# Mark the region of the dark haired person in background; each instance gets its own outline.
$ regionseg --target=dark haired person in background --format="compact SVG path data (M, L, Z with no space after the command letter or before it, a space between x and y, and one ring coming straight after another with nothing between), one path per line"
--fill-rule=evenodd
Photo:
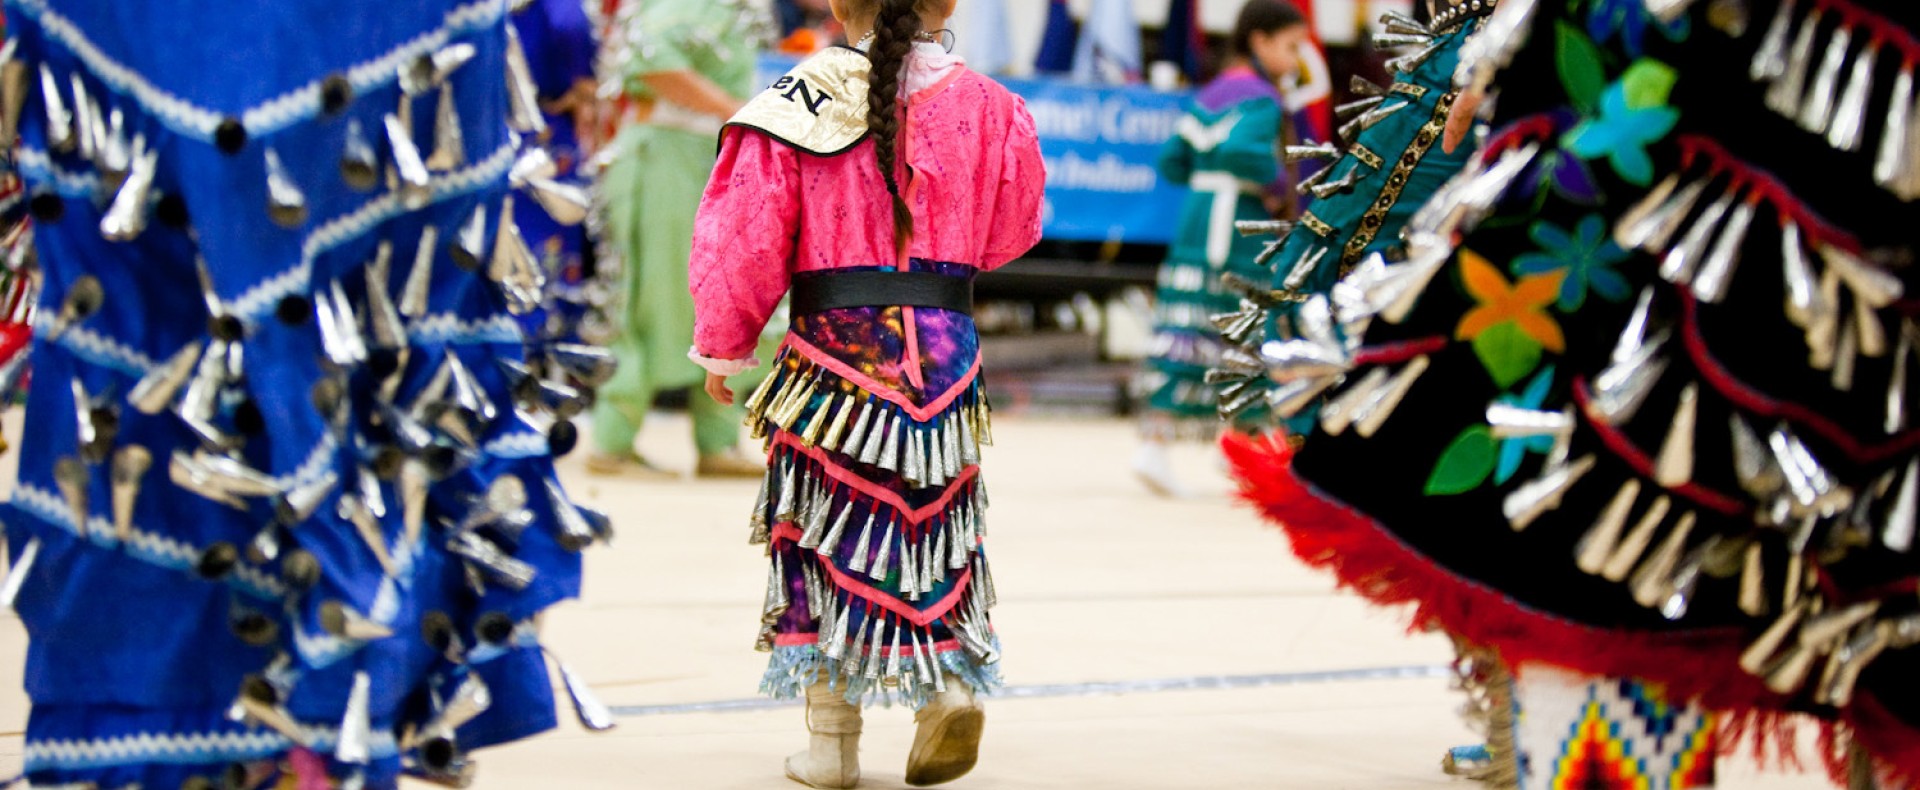
M1218 396L1204 378L1225 347L1211 317L1238 309L1239 297L1222 288L1222 275L1232 272L1257 281L1263 269L1253 263L1263 245L1259 240L1238 237L1235 221L1269 219L1290 209L1294 191L1279 158L1284 125L1291 122L1279 85L1300 67L1299 51L1311 35L1303 13L1283 0L1250 0L1241 10L1231 40L1231 51L1220 75L1198 92L1159 161L1162 178L1192 188L1181 212L1176 238L1159 273L1153 357L1141 384L1150 391L1142 445L1132 465L1136 475L1154 491L1170 497L1185 494L1169 458L1167 444L1183 435L1209 437L1218 429Z

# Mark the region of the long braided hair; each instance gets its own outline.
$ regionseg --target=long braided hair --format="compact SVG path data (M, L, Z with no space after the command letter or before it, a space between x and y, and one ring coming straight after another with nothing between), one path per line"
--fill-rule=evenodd
M909 207L902 195L897 176L900 123L897 110L900 79L907 59L922 28L920 0L879 0L873 30L873 40L868 52L872 65L870 83L868 124L874 138L876 157L891 199L896 255L904 253L914 233L913 222Z

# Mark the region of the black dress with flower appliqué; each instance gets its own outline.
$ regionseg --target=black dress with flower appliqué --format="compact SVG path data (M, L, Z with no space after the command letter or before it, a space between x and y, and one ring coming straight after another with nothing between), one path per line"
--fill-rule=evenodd
M1920 8L1860 0L1556 0L1503 4L1466 60L1497 74L1499 113L1482 155L1409 225L1405 260L1371 259L1302 310L1303 336L1264 348L1280 387L1328 392L1314 435L1296 457L1277 443L1229 443L1248 497L1288 531L1297 552L1379 603L1415 603L1417 621L1495 648L1508 663L1539 662L1604 677L1641 678L1746 721L1805 711L1828 721L1831 736L1865 746L1891 774L1920 777L1920 691L1909 680L1920 658L1920 598L1916 598L1915 512L1920 493L1920 432L1910 374L1920 333L1912 230L1920 218L1920 132L1913 74L1920 61Z

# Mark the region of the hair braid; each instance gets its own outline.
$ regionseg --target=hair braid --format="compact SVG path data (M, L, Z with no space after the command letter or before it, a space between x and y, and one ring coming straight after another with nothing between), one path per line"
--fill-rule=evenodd
M921 26L917 0L881 0L873 31L874 38L869 51L872 67L870 82L868 125L874 136L876 157L891 199L896 254L904 253L913 235L913 221L908 204L902 196L896 175L898 138L900 133L897 96L902 72Z

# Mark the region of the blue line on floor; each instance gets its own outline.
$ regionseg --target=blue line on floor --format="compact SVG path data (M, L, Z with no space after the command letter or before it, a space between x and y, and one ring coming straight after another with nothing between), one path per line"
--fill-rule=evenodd
M1453 677L1453 669L1445 665L1415 665L1408 666L1245 675L1207 676L1119 681L1009 686L994 696L1001 699L1027 699L1158 693L1182 691L1247 689L1282 686L1387 680L1443 678ZM612 710L616 716L631 717L699 713L753 712L798 706L801 701L756 698L668 705L636 706L614 706Z

